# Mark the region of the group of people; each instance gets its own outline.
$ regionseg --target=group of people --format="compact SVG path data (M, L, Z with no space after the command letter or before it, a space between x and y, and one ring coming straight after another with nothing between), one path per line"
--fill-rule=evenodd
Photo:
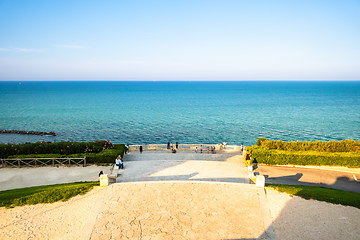
M208 146L206 150L209 155L210 151L212 154L216 153L215 150L215 146L211 146L211 148L209 148ZM200 153L203 153L203 147L204 146L200 145ZM195 149L195 153L198 153L198 148L196 145Z
M217 152L215 152L216 148L215 145L213 145L209 148L208 146L206 150L207 152L208 153L212 152L211 153L213 154ZM219 145L219 150L226 149L227 145L227 143L225 142L221 143ZM203 153L203 147L204 146L200 145L200 153ZM196 145L195 149L195 153L198 153L198 148Z
M120 154L115 160L115 165L119 167L119 169L124 169L124 165L121 159ZM102 170L101 172L100 170L98 179L100 182L100 176L104 174Z
M168 142L167 148L171 150L172 153L176 153L178 151L175 149L178 149L178 142L176 142L175 147L174 147L172 142Z
M172 153L176 153L179 146L178 147L178 142L176 142L175 147L174 147L172 142L168 142L167 147L167 149L170 149Z
M174 147L172 142L168 142L167 145L167 149L173 149ZM177 150L179 146L178 143L178 142L176 142L175 147Z
M227 144L228 143L224 142L219 144L219 148L220 150L225 149L226 149L227 145Z

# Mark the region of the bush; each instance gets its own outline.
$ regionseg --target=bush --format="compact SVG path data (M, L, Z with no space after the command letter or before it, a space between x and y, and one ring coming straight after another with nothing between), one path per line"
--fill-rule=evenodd
M99 140L101 141L85 142L57 142L53 143L47 142L27 143L21 144L0 144L0 158L6 158L10 156L19 155L42 154L53 154L68 155L80 153L98 153L104 150L109 149L113 149L114 145L110 141L106 140Z
M262 163L270 165L312 165L319 166L323 165L330 166L340 166L356 168L360 168L360 154L352 152L327 152L305 151L291 151L275 150L263 147L255 146L247 147L246 146L246 150L249 150L251 155L258 163Z
M89 163L99 164L102 163L114 163L117 156L120 155L122 158L125 152L125 145L123 144L116 144L113 149L106 149L101 151L97 153L88 153L90 152L66 155L62 154L39 154L19 155L9 156L9 158L81 158L86 157L86 162Z
M327 142L323 141L296 141L284 142L281 140L268 140L265 138L261 137L256 141L256 145L266 148L271 149L290 151L307 151L330 152L356 152L360 153L360 141L349 140L335 141L331 141Z
M258 146L262 146L260 145L265 141L266 141L268 140L264 137L259 137L256 142L257 147Z

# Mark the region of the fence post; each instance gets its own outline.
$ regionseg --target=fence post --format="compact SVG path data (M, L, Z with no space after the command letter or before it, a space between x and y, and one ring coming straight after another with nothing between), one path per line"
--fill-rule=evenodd
M52 165L54 168L54 158L52 158Z
M20 159L18 159L18 166L20 169Z
M84 158L84 167L86 167L86 155Z
M37 167L37 161L36 163L37 159L36 157L35 160L35 167Z
M69 168L71 163L70 161L71 161L69 157L68 162L69 160Z

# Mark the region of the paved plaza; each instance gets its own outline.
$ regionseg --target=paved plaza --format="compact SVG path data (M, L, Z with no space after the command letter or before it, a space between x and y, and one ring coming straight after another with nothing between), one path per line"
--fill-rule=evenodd
M289 239L293 240L308 239L356 239L360 234L358 227L360 210L352 207L348 207L294 197L268 189L260 188L250 184L243 157L236 152L225 151L212 154L181 151L175 154L163 150L161 151L145 151L141 154L135 150L124 157L125 170L119 170L116 182L106 187L97 187L85 195L79 195L66 202L32 205L10 209L0 208L0 239L202 239ZM74 168L70 171L88 172L95 175L94 168ZM53 168L46 171L59 175L64 169ZM108 173L110 166L96 168ZM23 182L28 178L24 176Z

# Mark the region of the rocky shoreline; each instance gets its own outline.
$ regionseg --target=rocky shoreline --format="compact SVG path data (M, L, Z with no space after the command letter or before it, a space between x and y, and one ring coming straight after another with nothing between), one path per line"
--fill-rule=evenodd
M56 133L54 132L50 132L34 131L28 131L12 130L0 130L0 133L6 133L19 134L36 135L41 135L39 136L47 135L56 136Z

